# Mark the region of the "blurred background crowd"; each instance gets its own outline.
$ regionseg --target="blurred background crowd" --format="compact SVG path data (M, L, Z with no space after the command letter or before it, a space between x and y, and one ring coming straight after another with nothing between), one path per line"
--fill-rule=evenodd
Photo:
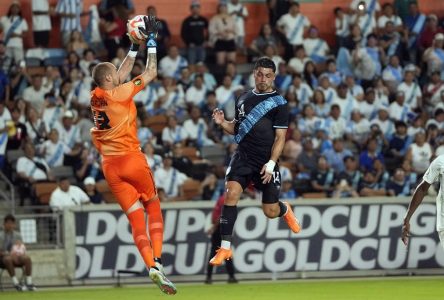
M220 1L212 15L203 17L201 10L206 1L190 1L188 16L184 14L180 32L181 44L172 43L168 19L157 16L161 23L158 39L159 77L133 98L138 108L139 136L142 149L153 171L162 201L194 200L217 200L223 192L225 169L236 146L233 137L225 134L213 122L211 117L214 107L223 108L227 119L234 118L234 99L246 89L253 88L252 65L258 57L269 56L277 65L276 88L287 100L290 108L290 127L281 160L282 199L307 198L385 196L409 196L433 158L444 153L444 16L423 13L417 1L397 1L379 4L378 0L350 1L348 6L334 8L330 21L335 30L335 38L322 36L308 17L301 13L301 4L295 1L270 0L263 4L269 12L252 42L246 42L245 22L250 18L248 8L240 0ZM20 2L12 1L6 14L0 17L1 34L0 49L0 169L17 188L21 205L49 204L53 210L83 203L109 203L114 201L103 177L100 158L92 145L89 130L93 125L89 108L90 92L94 87L90 70L99 61L110 61L118 67L125 57L130 43L126 35L126 21L137 14L157 13L154 0L144 11L136 11L132 0L104 0L86 8L82 0L33 0L31 18L22 18L23 8ZM130 77L143 73L146 52L141 50ZM32 22L33 48L24 48L24 36ZM60 21L60 36L55 37L52 23ZM246 197L258 197L254 189L248 189ZM57 48L49 47L55 38L60 41Z

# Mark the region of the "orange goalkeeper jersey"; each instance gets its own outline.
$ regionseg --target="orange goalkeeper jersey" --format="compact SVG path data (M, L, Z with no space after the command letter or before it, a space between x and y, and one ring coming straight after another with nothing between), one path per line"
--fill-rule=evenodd
M137 111L132 97L144 88L145 84L142 78L139 76L128 82L118 86L111 90L104 90L98 87L91 92L91 108L95 125L91 130L92 140L101 155L124 155L133 152L140 152L140 143L137 137Z

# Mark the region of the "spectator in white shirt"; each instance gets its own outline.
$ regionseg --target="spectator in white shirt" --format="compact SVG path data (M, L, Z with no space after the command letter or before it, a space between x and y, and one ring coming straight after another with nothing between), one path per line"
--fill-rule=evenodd
M335 18L335 29L337 45L338 48L344 46L346 37L349 36L350 32L350 19L349 15L344 12L342 8L338 7L337 6L334 10Z
M318 30L315 26L311 26L308 31L308 37L304 39L304 47L308 56L309 56L311 60L318 64L324 63L327 59L327 54L328 56L330 50L328 45L325 40L320 38Z
M412 111L418 108L422 107L422 95L421 88L416 81L416 66L409 64L404 69L404 81L398 86L397 91L401 91L404 92L405 98L405 103L410 106L410 108Z
M62 125L56 127L59 133L60 139L63 143L69 147L69 148L74 149L74 147L79 145L81 144L80 131L78 127L74 122L74 114L71 110L67 110L64 114L62 120Z
M177 84L176 80L172 77L167 76L163 78L162 85L158 90L158 101L155 103L154 108L163 110L167 110L173 112L175 112L185 107L185 95L182 86Z
M172 149L172 145L173 146L178 143L184 143L188 137L188 133L186 131L182 126L177 124L177 118L174 116L168 116L168 119L167 126L163 129L162 134L162 142L165 147L169 149Z
M203 146L212 145L215 143L210 139L208 137L207 130L208 132L208 127L204 120L201 116L200 108L194 106L190 108L189 113L190 119L186 120L183 124L183 128L187 134L188 141L193 143L199 148Z
M377 116L378 103L375 102L376 98L375 96L375 92L373 88L367 88L366 92L365 93L364 101L360 101L358 105L358 109L362 113L366 119L370 120Z
M202 75L198 74L194 78L193 86L192 84L187 90L185 96L185 100L187 104L199 106L199 107L203 105L205 101L207 90L204 84L204 80Z
M89 197L81 188L77 186L71 185L69 179L65 177L61 177L58 181L58 186L52 193L50 197L49 205L53 211L59 211L69 207L78 206L91 203Z
M341 117L348 121L350 119L352 111L356 108L358 104L355 97L349 93L348 94L348 89L346 83L342 83L338 85L337 92L337 96L333 102L332 103L337 105L340 107L341 113Z
M294 55L289 61L288 65L290 69L293 73L297 73L302 74L304 71L305 65L310 59L306 54L306 52L304 46L297 46L294 51Z
M53 178L50 172L50 169L43 158L37 157L35 155L35 149L33 143L27 142L23 147L25 156L21 157L17 160L16 170L19 188L20 199L23 199L31 195L31 185L38 181L43 181L52 180Z
M32 76L31 82L31 86L27 87L23 92L23 96L24 100L30 104L35 108L39 115L43 114L42 113L44 108L44 104L45 96L51 90L48 88L43 86L42 78L42 74L36 74Z
M16 64L20 61L24 59L23 38L24 33L28 32L28 26L26 20L22 16L21 7L19 1L13 1L6 15L0 18L0 26L3 32L3 37L6 48L6 56L11 57Z
M74 155L79 154L81 148L78 148L76 152L72 152L70 148L65 144L59 140L59 134L57 129L53 128L49 133L49 139L44 142L41 147L40 151L46 162L50 168L62 166L63 164L65 154L70 155Z
M359 145L363 145L367 138L370 131L370 123L368 119L364 117L358 109L354 109L351 114L351 117L347 124L346 128L346 132L350 140L352 140Z
M48 0L32 0L32 14L33 14L32 18L34 43L36 47L48 48L51 28L50 11Z
M230 0L232 1L228 2L227 7L228 14L230 14L234 19L236 27L236 35L235 39L237 48L240 49L244 49L245 45L244 46L245 32L245 21L248 16L248 12L247 7L243 4L238 1L240 0Z
M179 79L182 68L187 67L188 63L186 59L179 54L179 50L177 46L173 45L168 48L168 55L161 59L159 63L159 73L163 76L167 76L175 78L176 80Z
M387 22L389 21L393 22L394 26L395 26L397 31L403 30L402 29L402 27L403 23L400 17L394 14L394 8L392 4L390 3L385 3L383 6L383 13L378 19L377 26L380 30L381 29L385 27Z
M217 85L217 82L213 74L211 74L208 70L207 66L202 62L198 62L196 65L196 72L192 74L191 78L192 80L199 74L203 76L205 86L208 91L211 91L215 89Z
M392 55L389 59L389 63L385 69L383 70L382 77L386 84L389 89L390 92L395 92L397 87L401 83L403 78L402 79L403 70L401 66L400 67L400 62L398 56L396 55Z
M301 107L306 104L309 103L313 95L313 91L310 86L306 83L302 81L302 78L300 74L296 73L293 77L292 85L289 87L288 91L296 95L297 99L299 102L299 106Z
M234 118L235 106L235 91L241 87L232 85L232 79L230 75L225 75L223 79L222 85L218 87L215 91L218 104L219 108L223 109L225 111L225 115L230 119Z
M406 159L412 163L412 170L420 176L424 174L427 169L434 154L434 152L432 148L428 142L426 142L426 136L424 131L418 132L415 136L415 142L410 145L408 151L406 155Z
M352 4L352 9L355 9L355 14L351 18L351 23L356 24L360 27L363 37L366 38L369 34L373 33L376 28L376 24L374 12L375 8L373 4L372 6L372 2L377 2L377 0L368 0L366 1L359 1L357 6ZM371 2L369 4L365 2ZM358 2L354 0L353 2ZM379 3L378 6L379 8Z
M390 139L395 130L394 122L389 118L389 110L388 106L382 105L381 104L378 108L378 113L376 118L372 120L371 121L371 125L377 125L387 139Z
M390 118L394 121L399 121L408 122L409 118L413 117L412 116L412 113L410 108L411 107L406 104L405 103L405 96L404 92L400 91L396 92L396 97L394 102L390 104L389 108L389 112Z
M154 173L158 168L163 166L162 159L162 157L154 152L154 146L149 143L148 143L143 146L143 153L144 153L148 164L150 168Z
M172 167L172 159L171 154L167 153L163 159L163 167L159 167L154 173L154 177L161 201L173 201L179 197L181 193L181 187L183 183L187 180L187 176L176 169Z
M303 45L303 39L304 33L308 28L311 24L308 18L301 14L299 4L298 2L291 2L290 5L289 12L281 17L277 22L277 25L279 29L286 37L289 44L293 46L299 45Z

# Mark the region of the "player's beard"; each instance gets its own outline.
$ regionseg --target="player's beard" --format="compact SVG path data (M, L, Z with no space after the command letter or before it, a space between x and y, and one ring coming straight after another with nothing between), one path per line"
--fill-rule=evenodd
M271 88L271 86L266 83L260 83L256 84L256 90L260 93L268 92Z

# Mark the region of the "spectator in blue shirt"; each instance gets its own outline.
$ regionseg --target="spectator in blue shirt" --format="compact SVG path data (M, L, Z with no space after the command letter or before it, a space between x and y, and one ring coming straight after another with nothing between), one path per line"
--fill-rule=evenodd
M360 155L359 162L360 166L363 171L369 170L373 170L373 165L375 160L379 160L383 163L384 162L384 158L382 154L383 153L377 152L378 144L376 139L375 138L371 138L367 141L366 150L362 151Z
M344 171L345 166L344 165L344 158L348 156L353 156L352 152L348 149L344 149L344 144L342 139L341 138L337 138L333 140L333 147L330 149L326 150L323 154L327 160L328 164L333 168L336 173L340 173L340 172Z

